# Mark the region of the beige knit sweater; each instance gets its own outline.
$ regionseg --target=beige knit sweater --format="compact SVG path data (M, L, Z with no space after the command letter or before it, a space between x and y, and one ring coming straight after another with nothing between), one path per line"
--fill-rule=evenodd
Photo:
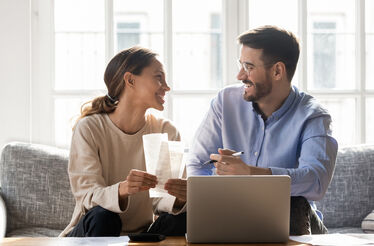
M152 115L147 115L144 127L135 134L131 135L125 134L112 122L107 114L96 114L84 118L79 121L74 131L71 146L68 170L72 192L75 198L76 204L70 223L59 236L65 236L72 230L82 216L90 209L98 205L108 210L119 213L122 221L122 236L128 233L144 231L153 221L153 212L156 213L163 211L172 213L172 208L174 203L175 197L170 196L166 198L150 199L148 191L142 192L129 196L127 208L122 211L119 206L118 191L119 183L125 180L131 169L145 170L145 162L142 138L143 135L151 133L168 133L169 140L180 141L180 135L176 128L172 125L170 121L163 119L159 119Z

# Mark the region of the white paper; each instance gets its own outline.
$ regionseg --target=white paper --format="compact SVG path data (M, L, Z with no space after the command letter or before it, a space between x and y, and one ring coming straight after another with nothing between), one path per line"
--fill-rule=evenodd
M128 245L129 240L128 236L122 236L118 237L63 237L58 239L63 241L62 245L69 245L90 246L121 246ZM60 245L57 241L55 245Z
M146 170L148 173L156 175L158 180L158 183L155 188L149 190L150 197L166 197L170 196L164 188L164 185L168 179L173 178L178 178L182 176L184 165L183 158L183 154L184 150L182 142L176 141L168 141L168 135L165 133L156 133L152 134L148 134L143 136L143 142L146 165Z
M344 245L348 246L359 245L374 245L374 242L369 240L350 236L343 234L323 234L319 235L310 235L294 236L290 236L290 239L297 242L315 245L325 246Z

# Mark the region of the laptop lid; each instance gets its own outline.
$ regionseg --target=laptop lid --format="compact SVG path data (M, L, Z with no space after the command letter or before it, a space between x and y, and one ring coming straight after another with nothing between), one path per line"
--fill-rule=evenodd
M193 243L218 243L263 242L287 242L289 238L290 194L290 176L284 176L266 175L260 176L197 176L189 177L187 183L187 241Z

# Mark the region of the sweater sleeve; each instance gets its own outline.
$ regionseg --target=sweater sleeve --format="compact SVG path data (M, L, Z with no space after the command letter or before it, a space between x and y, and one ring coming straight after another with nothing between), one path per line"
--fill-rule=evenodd
M70 152L68 171L72 192L77 202L82 205L82 213L98 205L112 212L121 213L126 211L128 207L123 210L120 209L118 195L119 183L108 186L106 183L102 174L102 167L99 156L99 151L98 147L95 143L95 136L94 132L90 127L86 119L82 119L77 125L73 134ZM129 200L128 205L131 204Z

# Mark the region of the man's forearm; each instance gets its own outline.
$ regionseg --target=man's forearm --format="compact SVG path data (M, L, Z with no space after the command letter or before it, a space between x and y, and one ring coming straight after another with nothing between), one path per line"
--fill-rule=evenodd
M272 175L271 169L269 168L265 168L250 166L250 175Z

